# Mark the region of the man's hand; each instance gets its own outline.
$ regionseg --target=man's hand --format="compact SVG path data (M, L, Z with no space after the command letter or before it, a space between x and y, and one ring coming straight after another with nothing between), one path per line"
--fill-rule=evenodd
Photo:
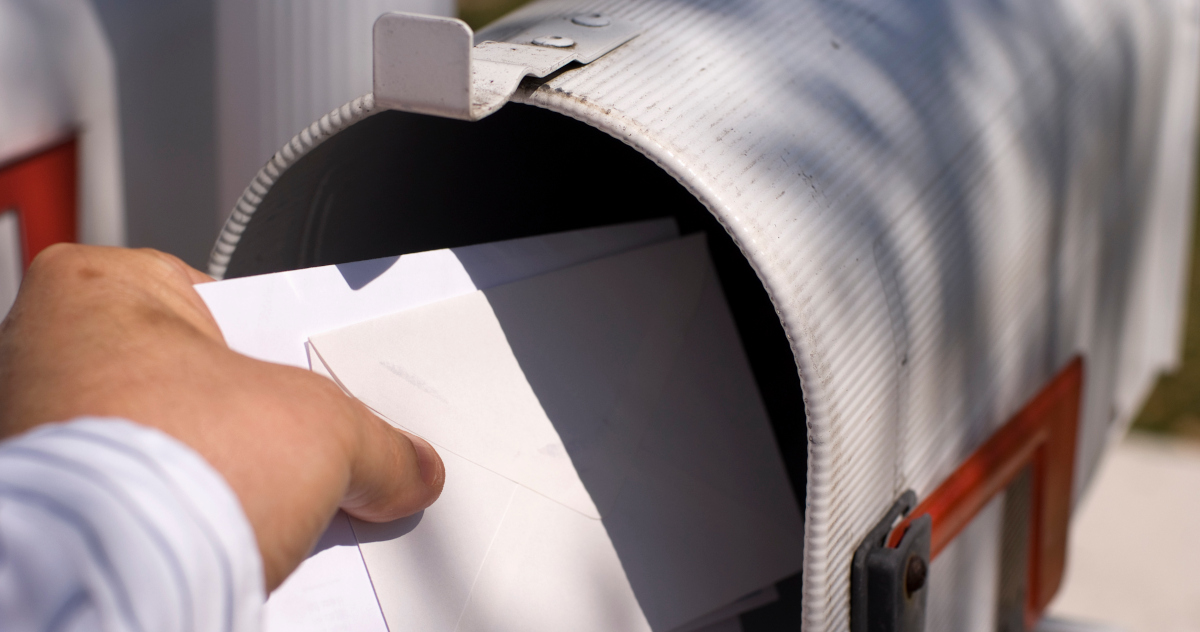
M0 325L0 438L6 438L37 425L87 415L120 417L162 430L192 447L223 475L240 500L254 530L263 560L267 590L277 587L310 550L338 506L364 520L385 521L412 514L430 505L440 494L444 478L443 464L430 444L394 429L324 378L310 372L251 359L228 349L212 316L191 285L212 280L174 257L156 251L60 245L48 248L33 261L9 317Z

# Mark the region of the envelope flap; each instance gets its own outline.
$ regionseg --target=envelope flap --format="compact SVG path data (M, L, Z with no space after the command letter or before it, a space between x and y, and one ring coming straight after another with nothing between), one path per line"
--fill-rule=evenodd
M345 389L394 424L594 519L614 503L633 454L652 418L656 400L696 308L708 268L702 236L668 242L426 306L312 337L310 342L330 372Z

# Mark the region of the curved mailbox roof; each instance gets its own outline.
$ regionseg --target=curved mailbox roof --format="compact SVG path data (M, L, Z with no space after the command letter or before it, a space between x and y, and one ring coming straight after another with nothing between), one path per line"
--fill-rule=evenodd
M1196 11L1191 0L1134 3L1121 0L858 0L846 2L629 0L603 2L541 1L518 11L475 37L500 40L548 17L598 11L639 25L642 34L593 62L521 84L512 100L559 112L618 137L654 160L705 204L735 239L767 288L789 337L805 394L809 435L803 616L808 630L847 630L850 555L868 530L905 488L924 495L1076 353L1087 356L1088 374L1075 485L1081 489L1113 429L1127 422L1158 368L1173 362L1177 351L1196 87ZM991 616L1000 513L990 509L934 565L930 629L965 628L964 616ZM316 123L273 160L247 192L214 253L214 272L221 273L257 202L286 168L309 147L375 110L369 96Z

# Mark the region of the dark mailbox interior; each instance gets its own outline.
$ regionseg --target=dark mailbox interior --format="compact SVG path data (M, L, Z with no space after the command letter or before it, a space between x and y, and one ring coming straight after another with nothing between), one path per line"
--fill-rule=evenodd
M669 216L675 218L683 234L703 232L774 429L799 506L804 507L807 439L802 392L790 347L775 310L749 262L704 205L659 166L626 144L581 122L539 108L511 104L486 119L473 123L398 112L386 112L367 118L323 143L291 167L268 193L246 229L228 267L228 278L431 250ZM746 630L799 628L799 580L795 578L780 585L781 601L742 617Z

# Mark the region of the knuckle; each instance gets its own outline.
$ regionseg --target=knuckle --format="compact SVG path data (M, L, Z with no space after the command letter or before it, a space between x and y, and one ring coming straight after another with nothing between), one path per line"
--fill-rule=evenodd
M55 270L68 269L82 265L83 261L83 251L88 247L70 243L57 243L47 247L35 256L30 266L30 271Z
M111 272L114 262L113 249L69 243L52 244L40 252L32 261L27 274L30 280L40 284L50 282L55 284L85 282L91 282L97 280Z
M140 257L146 260L154 262L162 265L173 266L179 263L183 263L178 258L168 253L156 249L143 247L134 249L133 252Z

